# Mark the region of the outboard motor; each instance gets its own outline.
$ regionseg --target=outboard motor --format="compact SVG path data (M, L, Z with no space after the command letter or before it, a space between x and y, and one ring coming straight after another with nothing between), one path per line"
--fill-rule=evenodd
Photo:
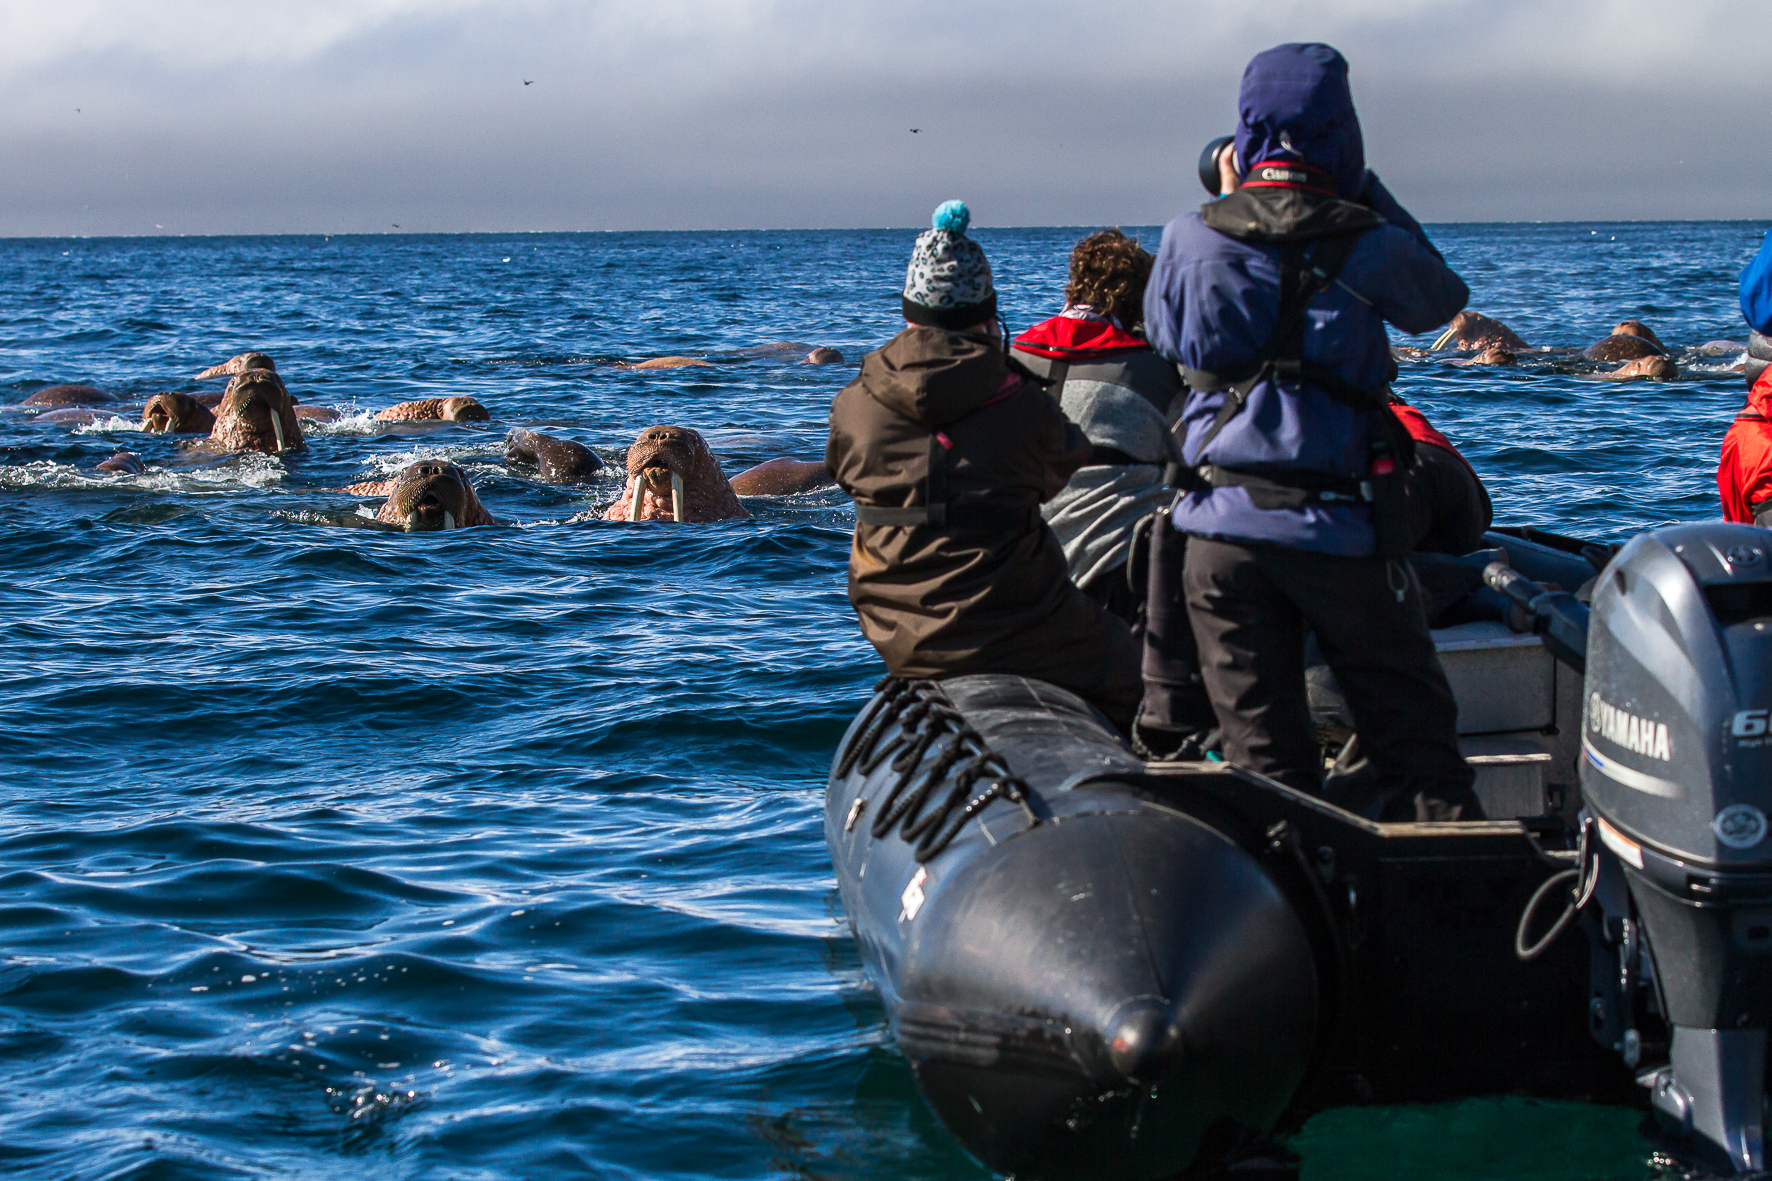
M1597 954L1590 1022L1597 1037L1617 1048L1647 1088L1663 1129L1712 1166L1743 1172L1766 1168L1763 1140L1768 1028L1772 1026L1772 840L1767 839L1772 792L1772 533L1753 526L1713 523L1666 528L1636 537L1608 566L1595 585L1587 638L1580 778L1587 811L1578 902L1597 901L1604 918L1586 920ZM1658 1015L1668 1029L1664 1066L1659 1034L1644 1035Z

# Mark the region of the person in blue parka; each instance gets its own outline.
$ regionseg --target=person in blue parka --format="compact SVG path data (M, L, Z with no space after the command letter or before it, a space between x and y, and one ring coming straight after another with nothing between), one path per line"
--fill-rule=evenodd
M1401 484L1414 444L1389 409L1388 386L1395 373L1384 322L1416 334L1441 326L1466 305L1469 289L1367 167L1344 57L1326 44L1287 44L1255 56L1242 79L1231 193L1167 225L1145 295L1145 321L1152 346L1181 368L1189 389L1179 420L1185 492L1172 512L1173 527L1188 536L1183 581L1206 688L1223 731L1225 758L1305 791L1320 791L1323 761L1311 722L1305 683L1305 636L1311 631L1342 687L1372 771L1365 796L1348 805L1380 819L1478 818L1472 773L1456 748L1456 703L1432 645L1420 590L1407 564L1408 514Z

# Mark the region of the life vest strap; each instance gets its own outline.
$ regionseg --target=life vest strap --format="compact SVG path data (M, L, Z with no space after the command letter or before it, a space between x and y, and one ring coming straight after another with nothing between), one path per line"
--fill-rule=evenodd
M1310 471L1257 471L1230 469L1207 463L1194 468L1194 472L1202 483L1210 487L1243 487L1256 507L1263 509L1370 505L1374 499L1371 482Z

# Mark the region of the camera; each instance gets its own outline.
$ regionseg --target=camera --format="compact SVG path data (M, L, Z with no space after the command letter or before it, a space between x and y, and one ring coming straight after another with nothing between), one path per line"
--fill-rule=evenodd
M1199 159L1199 176L1202 184L1211 196L1216 197L1221 196L1221 182L1219 164L1222 153L1229 150L1234 142L1234 136L1225 135L1215 138L1207 144Z

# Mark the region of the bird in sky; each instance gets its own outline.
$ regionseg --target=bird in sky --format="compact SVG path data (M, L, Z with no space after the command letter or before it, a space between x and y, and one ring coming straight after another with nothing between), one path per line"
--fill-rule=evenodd
M401 228L399 223L391 223L393 228Z
M912 128L908 130L913 134L916 134L920 132L920 128Z
M522 80L525 86L533 85L533 80Z

